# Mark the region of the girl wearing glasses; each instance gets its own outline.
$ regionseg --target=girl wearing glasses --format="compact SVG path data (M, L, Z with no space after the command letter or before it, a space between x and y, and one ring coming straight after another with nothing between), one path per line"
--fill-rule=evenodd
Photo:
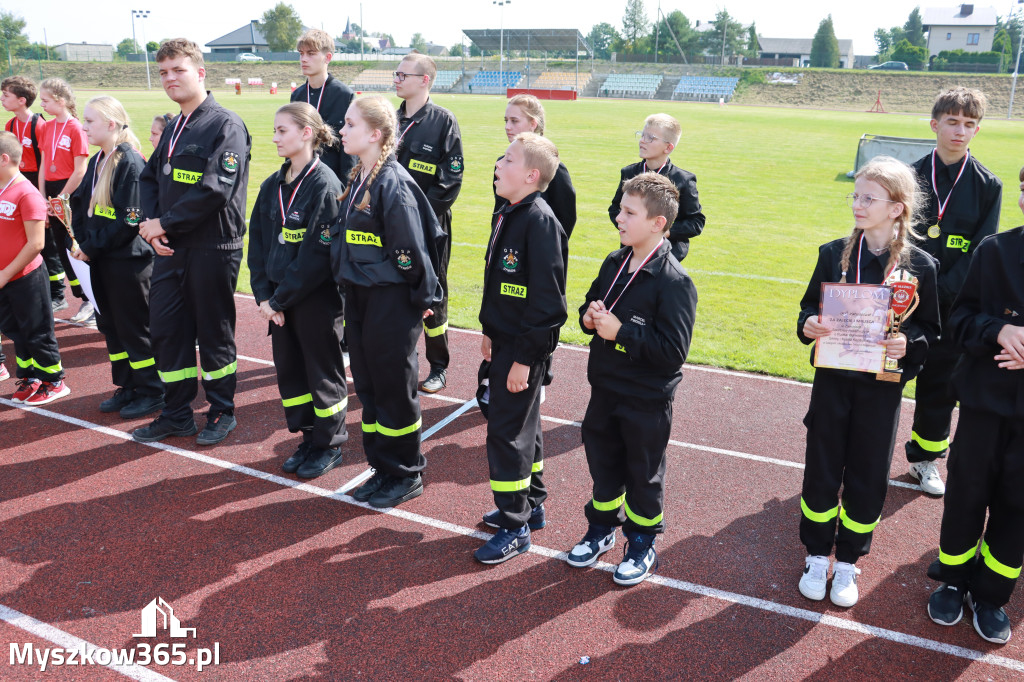
M809 408L804 423L807 428L806 462L801 495L800 537L808 552L798 589L807 599L822 600L825 596L833 547L836 560L830 598L835 605L849 608L858 601L856 561L869 552L874 527L878 524L888 487L888 478L901 405L902 387L921 370L930 343L937 339L940 329L934 259L910 243L921 238L911 229L920 198L914 173L905 164L890 157L876 157L856 174L855 191L849 197L855 224L850 236L821 245L817 264L803 298L797 327L799 340L808 345L833 331L818 318L822 283L856 283L877 285L912 276L918 279L919 307L903 322L899 334L884 341L887 356L901 361L902 374L898 382L881 381L875 373L823 368L816 368Z

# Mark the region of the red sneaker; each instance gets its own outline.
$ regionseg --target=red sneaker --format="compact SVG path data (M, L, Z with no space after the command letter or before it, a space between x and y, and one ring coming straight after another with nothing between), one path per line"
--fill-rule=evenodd
M10 374L4 365L0 364L0 381L2 381L10 378Z
M35 394L42 382L34 378L23 378L18 381L16 390L10 399L16 403L23 403Z
M25 404L33 406L42 405L53 401L70 394L70 390L67 386L65 382L61 380L54 383L48 382L42 382L35 393L25 401Z

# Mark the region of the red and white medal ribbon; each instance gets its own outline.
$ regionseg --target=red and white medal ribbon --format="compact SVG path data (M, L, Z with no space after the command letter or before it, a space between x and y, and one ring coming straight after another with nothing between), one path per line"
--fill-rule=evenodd
M936 151L932 150L932 157L931 175L933 192L934 192L938 203L938 221L940 223L945 212L954 189L964 172L968 163L970 156L970 152L968 149L960 170L944 202L940 198L938 192L935 167L936 157Z
M642 268L653 258L654 254L658 251L665 240L663 238L658 244L644 259L636 269L619 294L613 303L606 307L606 312L611 312L614 307L624 294ZM609 297L614 286L622 272L630 261L632 256L627 256L624 260L610 286L604 298L605 300Z
M182 119L179 113L179 116L172 131L172 135L169 143L167 157L167 164L169 164L178 140L184 131L184 130L193 111Z
M667 158L666 160L658 170L653 172L660 174L663 169L667 164L669 160ZM645 160L644 165L644 171L647 172L652 172L648 166L647 165Z
M59 133L58 133L52 138L51 145L51 171L56 171L56 158L55 158L57 147L65 129L71 119L70 115L65 121Z
M368 173L364 173L362 179L354 192L350 193L349 198L349 203L348 207L346 211L346 223L351 211L352 207L355 202L359 192L361 190L369 175Z
M321 88L317 103L315 107L318 113L319 109L326 86L326 80L324 84ZM307 104L311 104L310 97L310 91L311 87L307 79L307 94L306 92L307 100Z
M499 235L503 220L504 214L500 214L494 230L488 251L488 253L485 264L485 268L488 267L492 256L498 235Z
M284 202L280 183L278 187L279 202L281 213L282 228L286 225L287 213L297 195L302 183L319 163L319 157L317 157L303 176L292 192L286 209Z
M856 283L860 285L861 273L860 275L861 267L861 257L863 245L865 240L863 232L862 232L858 246L857 265ZM883 278L882 281L883 285L895 270L898 264L898 259L896 264L895 262Z

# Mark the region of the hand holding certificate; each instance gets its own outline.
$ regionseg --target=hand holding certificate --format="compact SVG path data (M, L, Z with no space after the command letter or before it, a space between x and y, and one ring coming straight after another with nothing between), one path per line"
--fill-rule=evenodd
M815 343L814 366L820 367L876 373L884 371L885 355L884 339L889 315L891 287L883 285L823 283L819 309L819 323L830 329L829 333L818 338Z

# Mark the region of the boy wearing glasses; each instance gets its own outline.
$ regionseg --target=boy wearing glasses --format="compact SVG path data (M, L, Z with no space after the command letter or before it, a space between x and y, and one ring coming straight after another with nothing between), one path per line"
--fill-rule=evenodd
M938 94L933 107L930 125L936 136L936 149L912 164L924 197L922 217L915 225L916 232L925 238L921 247L938 260L938 293L942 327L947 330L951 307L965 280L973 253L982 240L998 231L1002 182L969 152L969 143L979 131L987 100L980 91L959 87ZM951 381L953 371L962 354L950 335L944 333L937 343L930 345L925 365L917 379L916 402L911 438L904 446L911 476L919 481L924 492L937 496L945 494L945 486L936 468L936 460L945 457L949 447L952 412L956 402Z
M669 156L676 146L681 136L681 124L672 116L658 113L647 117L642 131L636 133L639 145L640 162L622 168L620 183L608 211L611 222L618 229L616 219L620 212L620 206L623 196L623 187L627 181L645 172L654 172L669 178L680 193L678 214L667 235L673 256L681 262L688 253L689 239L700 235L705 225L705 217L701 210L695 175L672 164Z
M449 362L447 331L448 286L447 273L451 247L451 209L461 189L464 166L460 128L453 114L429 100L430 90L436 75L436 63L428 56L414 52L405 57L395 73L394 82L396 93L403 101L397 110L398 124L397 159L424 192L447 238L439 246L438 278L444 293L442 299L424 320L426 359L430 367L429 375L419 387L425 393L435 393L446 387L446 372Z

